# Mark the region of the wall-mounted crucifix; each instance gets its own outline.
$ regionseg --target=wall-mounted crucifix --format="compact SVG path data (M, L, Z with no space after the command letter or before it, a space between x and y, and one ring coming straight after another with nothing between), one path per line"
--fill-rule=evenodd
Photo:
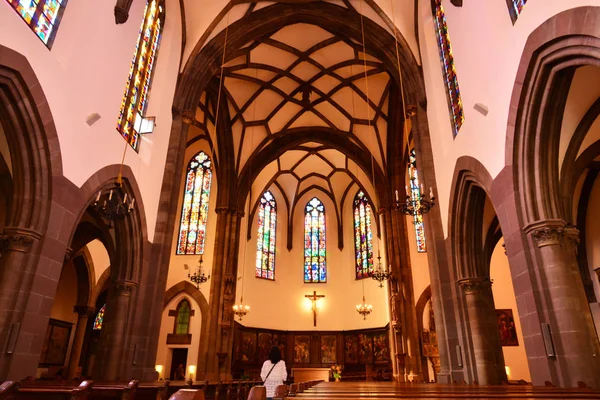
M326 296L324 295L317 295L316 291L313 291L313 294L304 296L312 301L312 308L314 326L316 327L317 325L317 308L316 303L320 298L324 298Z

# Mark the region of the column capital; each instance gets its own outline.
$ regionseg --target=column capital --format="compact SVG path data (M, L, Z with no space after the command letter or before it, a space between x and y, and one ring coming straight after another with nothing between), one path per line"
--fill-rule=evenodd
M42 236L40 233L32 230L21 228L8 227L4 228L3 232L0 236L0 246L3 251L16 251L25 253L30 250L35 240L40 240Z
M114 282L116 288L119 295L124 296L131 296L132 293L134 289L138 287L139 285L136 281L128 280L117 280Z
M78 305L73 307L73 309L75 313L77 313L80 318L83 317L89 317L95 314L97 310L95 309L97 308L86 306Z
M491 280L488 278L472 277L474 278L466 278L458 280L457 284L461 287L465 294L472 294L480 292L483 288L490 288L492 284Z
M539 248L554 245L560 245L565 232L566 223L564 220L554 219L548 219L550 220L537 221L528 225L523 228L526 233L531 235Z

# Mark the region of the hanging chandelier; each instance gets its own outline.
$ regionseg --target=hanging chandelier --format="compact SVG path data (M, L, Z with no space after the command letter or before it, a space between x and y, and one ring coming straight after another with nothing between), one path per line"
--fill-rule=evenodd
M395 199L394 210L399 210L404 214L413 216L416 215L423 215L429 212L434 205L435 207L435 197L432 188L429 189L429 198L425 195L423 195L424 191L424 187L421 183L420 191L413 191L412 196L407 185L405 188L406 190L406 196L403 202L399 198L398 190L395 190Z
M366 317L372 312L373 308L374 307L370 304L366 304L366 302L364 294L363 293L362 304L356 305L356 309L359 314L363 316L363 319L366 320Z
M203 256L201 255L196 269L192 275L188 269L188 277L196 286L198 290L201 284L206 282L210 279L210 275L206 276L203 267ZM189 268L187 264L184 264L184 268L187 269Z
M233 308L234 314L239 318L240 322L246 314L247 315L250 311L250 306L248 305L244 305L243 302L243 295L240 300L240 303L233 306Z
M131 197L128 200L128 195L124 190L121 183L121 178L119 174L116 188L104 192L100 191L98 193L94 205L96 211L110 228L114 227L115 221L119 220L123 220L126 216L130 214L134 207L135 202L135 198Z
M383 266L382 266L380 253L379 255L379 252L378 254L377 261L378 259L377 265L374 269L371 275L372 279L377 280L375 281L379 282L379 287L383 289L383 281L390 279L391 273Z

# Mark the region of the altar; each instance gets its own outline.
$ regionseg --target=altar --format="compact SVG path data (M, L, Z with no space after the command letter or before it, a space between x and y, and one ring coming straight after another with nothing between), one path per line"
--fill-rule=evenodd
M330 372L330 368L292 368L292 374L295 383L304 382L312 380L322 380L326 382L329 381Z

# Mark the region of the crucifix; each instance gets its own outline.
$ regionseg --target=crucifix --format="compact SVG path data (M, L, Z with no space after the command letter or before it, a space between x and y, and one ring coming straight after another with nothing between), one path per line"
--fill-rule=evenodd
M312 309L314 326L316 327L317 325L317 310L316 303L318 299L323 298L326 296L324 295L317 295L316 291L313 291L313 294L304 296L312 301Z

